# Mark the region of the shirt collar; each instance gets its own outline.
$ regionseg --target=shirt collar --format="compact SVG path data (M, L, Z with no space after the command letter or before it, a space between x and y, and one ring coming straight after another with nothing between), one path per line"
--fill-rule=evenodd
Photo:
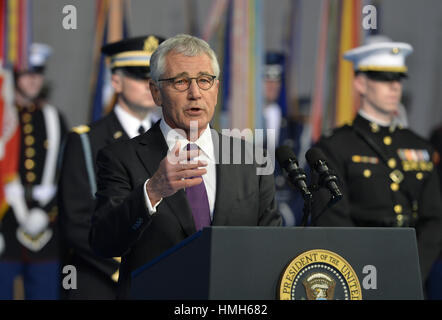
M391 125L393 123L389 122L385 122L378 119L368 114L362 110L360 109L358 112L360 116L369 121L377 124L378 125L383 127L387 127Z
M127 134L128 134L129 138L133 138L139 135L138 129L141 125L144 127L145 131L149 130L151 126L151 122L158 120L159 116L156 116L154 112L149 112L147 116L141 121L137 118L130 114L117 104L114 109L116 115L120 123Z
M166 141L169 150L172 150L176 142L179 141L181 149L186 148L187 144L192 143L196 144L210 160L215 161L214 147L212 138L210 126L208 124L206 128L197 140L191 143L186 137L184 137L175 130L170 127L164 120L164 118L161 118L160 127L162 133Z

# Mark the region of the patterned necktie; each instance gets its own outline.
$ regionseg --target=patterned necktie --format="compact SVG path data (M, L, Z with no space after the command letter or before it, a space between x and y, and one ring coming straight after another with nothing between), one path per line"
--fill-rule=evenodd
M197 232L204 227L210 226L211 222L210 215L210 210L206 188L203 179L202 183L192 187L185 188L186 193L192 212ZM197 150L198 146L195 144L187 144L187 150Z
M140 124L140 128L139 126L138 131L139 135L144 134L145 133L145 129L142 124L141 126Z

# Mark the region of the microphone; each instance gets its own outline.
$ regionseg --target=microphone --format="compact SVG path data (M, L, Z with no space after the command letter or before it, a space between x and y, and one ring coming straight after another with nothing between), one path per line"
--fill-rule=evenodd
M306 182L307 177L303 169L299 165L295 155L291 148L287 146L281 146L276 149L276 158L280 166L286 170L288 174L289 181L301 191L304 200L309 200L312 198L312 194L309 189Z
M320 149L314 147L307 151L305 156L311 168L313 168L319 175L319 179L318 183L320 186L328 188L332 195L332 199L330 201L330 205L331 205L339 201L343 196L337 184L337 179L336 175L332 174L327 166L326 157Z

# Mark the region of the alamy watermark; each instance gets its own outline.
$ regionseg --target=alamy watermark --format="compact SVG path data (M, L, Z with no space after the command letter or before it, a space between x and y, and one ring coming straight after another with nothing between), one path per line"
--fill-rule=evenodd
M77 28L77 10L75 6L73 5L65 5L62 10L62 12L64 15L62 21L62 25L65 30L76 30Z
M215 153L215 164L256 164L256 175L271 175L274 171L275 150L276 142L276 131L273 129L242 129L221 129L221 136L215 129L210 129ZM188 163L192 164L196 164L199 159L197 157L187 160L187 150L182 145L180 149L176 154L172 152L168 152L168 160L171 164L175 164L179 163L184 164ZM167 140L178 140L187 136L186 132L180 128L169 131ZM198 137L198 121L190 121L190 128L189 141L196 141Z
M362 13L364 16L362 20L362 26L364 30L373 30L377 29L377 10L375 6L373 5L365 5L362 10Z

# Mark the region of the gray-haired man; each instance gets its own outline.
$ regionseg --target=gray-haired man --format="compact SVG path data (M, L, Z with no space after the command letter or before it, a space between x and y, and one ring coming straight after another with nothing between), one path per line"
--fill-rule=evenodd
M231 143L234 139L223 136L210 129L209 124L213 116L219 88L219 66L213 50L203 40L187 35L178 35L165 41L160 45L151 58L151 91L156 104L162 106L163 118L146 133L134 139L109 146L100 152L97 159L98 171L98 205L94 215L90 238L93 249L104 257L122 256L119 297L128 297L131 272L200 229L209 226L260 226L281 225L281 219L276 210L273 175L257 175L257 164L240 164L222 163L221 159L225 159L219 146L226 142ZM194 157L194 162L185 161Z

